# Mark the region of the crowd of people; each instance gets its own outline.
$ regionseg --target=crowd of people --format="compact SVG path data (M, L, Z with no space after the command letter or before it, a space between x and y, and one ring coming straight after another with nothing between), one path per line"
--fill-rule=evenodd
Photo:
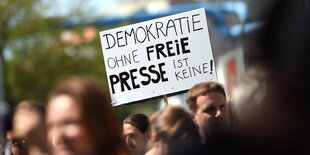
M259 33L257 40L250 39L255 46L250 41L245 49L250 51L248 54L251 61L246 73L229 98L227 95L225 89L219 82L204 82L194 85L188 92L186 99L189 111L182 107L168 105L163 109L149 116L139 113L128 116L122 123L119 122L107 93L99 84L92 80L79 77L69 78L59 83L51 94L46 107L38 101L28 100L20 102L14 110L11 128L6 128L6 144L0 147L0 154L9 155L156 155L205 155L214 154L218 155L225 154L253 155L264 154L310 154L309 106L308 102L309 74L305 73L310 65L308 60L309 54L310 20L305 20L310 16L310 11L306 8L299 7L288 0L276 6L264 28Z
M12 130L7 131L7 143L5 155L47 155L51 154L56 155L110 155L134 154L159 155L173 155L202 154L205 150L203 149L207 139L214 131L223 131L229 127L228 112L227 107L225 90L219 83L213 82L204 82L193 87L188 94L187 101L192 113L187 112L184 108L176 106L167 106L162 110L155 113L149 118L145 115L141 113L131 115L124 120L122 130L118 121L106 92L95 82L91 80L79 77L72 77L59 83L51 95L46 108L40 102L28 100L19 103L15 110L12 121Z

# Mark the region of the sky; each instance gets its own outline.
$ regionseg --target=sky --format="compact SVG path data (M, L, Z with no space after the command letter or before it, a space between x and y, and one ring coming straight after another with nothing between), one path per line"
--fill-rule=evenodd
M71 10L72 10L79 7L80 2L82 2L84 7L79 9L91 12L91 15L98 15L102 14L109 9L116 6L116 5L120 3L120 0L86 0L88 1L80 0L52 0L54 1L46 0L42 0L44 1L44 3L48 4L49 9L44 12L48 15L46 16L65 16L69 14Z

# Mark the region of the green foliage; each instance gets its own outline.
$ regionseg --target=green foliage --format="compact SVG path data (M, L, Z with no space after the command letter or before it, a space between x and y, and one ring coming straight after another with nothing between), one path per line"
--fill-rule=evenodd
M95 77L106 86L104 64L102 59L101 46L98 38L90 43L84 43L77 45L71 45L63 43L60 39L61 33L65 30L63 26L66 19L58 17L44 17L40 9L45 8L39 0L4 0L0 2L0 23L1 27L0 36L0 45L1 59L3 55L4 48L9 49L11 57L5 60L5 95L7 101L12 101L16 103L22 100L28 99L32 99L46 102L50 91L59 80L69 76L77 75Z
M50 92L58 81L69 76L86 76L97 79L107 89L108 89L102 52L99 37L97 32L96 39L90 42L84 42L77 44L68 44L61 40L61 34L65 31L69 31L81 35L86 25L77 26L69 30L64 28L64 24L68 17L46 17L42 15L42 9L48 8L42 5L41 0L0 0L0 7L0 58L3 58L3 54L4 48L9 49L11 57L5 59L5 95L6 101L10 101L16 104L21 101L27 99L38 100L46 103ZM155 100L147 102L116 108L121 120L131 114L140 112L149 115L158 108ZM80 11L75 14L71 14L71 17L77 18L81 21L85 18L86 13L82 16ZM106 28L99 28L100 32ZM124 25L129 24L128 22L123 22Z
M142 103L133 104L121 106L116 108L116 111L119 117L119 121L121 122L130 115L133 114L138 113L142 113L150 117L154 112L158 110L159 103L158 99L153 100L145 101Z
M55 83L62 79L66 77L75 75L84 76L89 76L101 78L102 83L105 76L104 73L104 67L100 51L89 50L83 52L90 52L87 54L92 55L90 58L85 58L85 56L71 55L66 54L69 53L81 53L84 51L78 51L79 46L75 47L67 47L67 51L63 51L56 48L48 49L44 52L38 51L34 51L30 53L22 59L19 57L7 62L6 66L7 66L6 82L7 86L7 97L16 101L20 101L24 99L34 99L42 101L46 101L48 94L53 87Z

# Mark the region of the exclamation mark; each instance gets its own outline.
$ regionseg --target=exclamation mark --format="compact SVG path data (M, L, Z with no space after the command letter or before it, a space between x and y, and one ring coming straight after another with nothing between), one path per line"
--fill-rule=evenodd
M212 74L213 68L213 60L210 60L210 64L211 70L210 74Z

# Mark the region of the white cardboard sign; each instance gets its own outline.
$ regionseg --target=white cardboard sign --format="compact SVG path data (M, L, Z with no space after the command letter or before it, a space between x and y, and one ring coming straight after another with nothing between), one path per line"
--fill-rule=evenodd
M194 10L161 18L104 31L100 32L100 36L108 82L109 84L110 94L115 106L178 92L190 89L194 85L201 82L210 81L217 81L214 63L205 12L204 8Z

